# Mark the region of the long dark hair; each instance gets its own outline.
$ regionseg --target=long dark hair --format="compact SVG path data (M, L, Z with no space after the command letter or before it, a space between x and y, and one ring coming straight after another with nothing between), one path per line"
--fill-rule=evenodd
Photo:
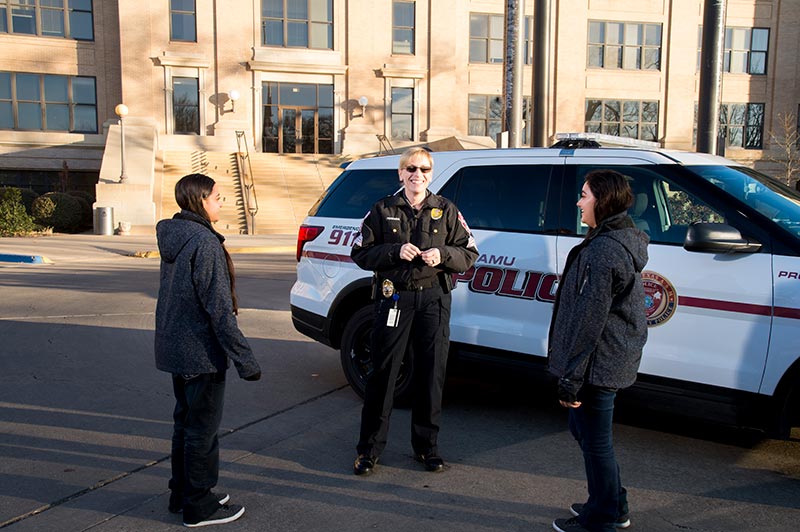
M207 198L211 195L215 182L212 178L204 174L194 173L183 177L175 184L175 196L177 204L184 210L194 213L204 219L211 228L211 221L209 216L203 205L203 200ZM235 289L235 269L229 253L221 241L228 269L230 282L232 302L234 314L238 314L238 300Z
M595 198L594 215L597 226L607 218L625 211L633 204L634 197L627 177L614 170L606 169L600 169L589 172L584 178Z

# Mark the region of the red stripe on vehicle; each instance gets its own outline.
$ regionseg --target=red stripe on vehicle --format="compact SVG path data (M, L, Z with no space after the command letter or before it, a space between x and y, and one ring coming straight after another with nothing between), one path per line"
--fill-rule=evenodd
M693 307L741 313L770 316L772 315L772 307L764 305L751 304L716 300L692 297L684 296L679 296L679 305Z
M352 258L348 255L344 255L328 253L311 251L304 251L302 252L302 256L310 258L320 259L325 260L337 260L340 262L353 262Z
M777 317L796 319L800 319L800 309L795 308L779 307L775 307L774 316Z

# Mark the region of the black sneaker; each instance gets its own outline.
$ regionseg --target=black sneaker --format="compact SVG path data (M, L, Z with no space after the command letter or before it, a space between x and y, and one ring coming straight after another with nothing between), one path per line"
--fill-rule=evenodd
M182 496L178 496L175 494L171 494L168 508L169 512L174 513L182 513L183 509L183 503ZM226 504L230 499L230 494L216 494L220 505Z
M245 513L245 507L238 505L233 504L229 505L221 505L219 509L210 516L204 519L193 522L187 522L185 519L183 523L185 527L199 527L211 525L222 524L232 522L240 518Z
M553 529L559 532L591 532L582 526L578 521L577 516L569 519L556 519L552 524Z
M617 528L623 529L628 528L631 524L628 513L623 515L618 517L614 525ZM570 513L574 516L579 516L583 509L584 504L580 503L573 503L569 509Z

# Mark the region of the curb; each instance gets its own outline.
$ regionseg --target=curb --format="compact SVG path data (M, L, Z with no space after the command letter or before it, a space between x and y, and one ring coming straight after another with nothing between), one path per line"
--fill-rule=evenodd
M31 264L53 264L53 261L43 256L33 255L24 255L4 254L0 254L0 262L22 263Z
M273 254L292 253L296 252L296 246L266 246L264 247L233 247L227 249L230 254ZM136 251L130 254L131 257L144 258L160 258L160 252L156 250L149 250L145 251Z

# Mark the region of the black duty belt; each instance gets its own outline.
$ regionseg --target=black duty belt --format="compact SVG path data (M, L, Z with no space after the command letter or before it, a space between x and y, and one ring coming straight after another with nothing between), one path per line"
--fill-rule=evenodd
M437 275L434 277L428 278L417 281L413 281L407 284L403 283L396 283L392 281L395 290L400 291L417 291L441 286Z

